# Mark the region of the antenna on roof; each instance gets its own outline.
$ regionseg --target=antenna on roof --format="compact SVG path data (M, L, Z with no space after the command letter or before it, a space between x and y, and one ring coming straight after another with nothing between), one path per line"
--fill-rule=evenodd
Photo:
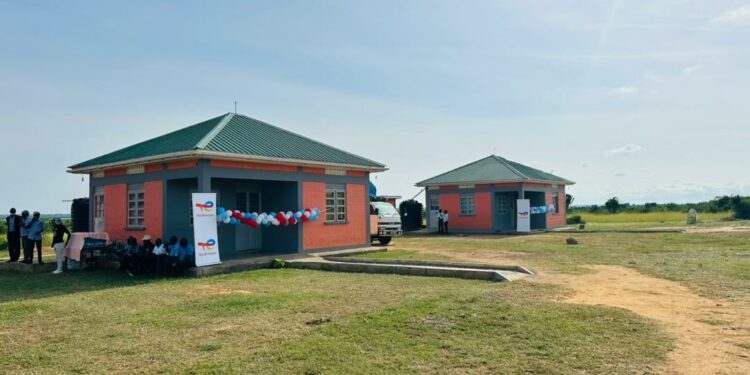
M235 99L234 104L234 114L237 114L237 102Z

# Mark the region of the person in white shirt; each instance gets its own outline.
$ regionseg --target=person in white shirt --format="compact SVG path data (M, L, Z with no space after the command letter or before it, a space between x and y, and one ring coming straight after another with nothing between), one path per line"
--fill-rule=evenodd
M444 210L443 217L443 233L446 234L448 233L449 219L449 217L448 210Z
M156 260L156 270L157 274L162 275L166 274L167 267L168 261L168 256L166 248L161 238L157 238L153 252Z
M438 233L443 233L443 230L444 218L442 209L439 209L439 211L437 215L438 227Z

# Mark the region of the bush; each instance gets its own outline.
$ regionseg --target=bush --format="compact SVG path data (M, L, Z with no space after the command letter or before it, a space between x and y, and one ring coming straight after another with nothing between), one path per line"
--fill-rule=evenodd
M567 223L568 225L579 224L584 224L586 223L584 219L579 215L572 215L567 218Z
M737 199L732 202L734 214L734 219L750 219L750 198L743 198L741 199Z
M274 259L272 264L272 268L276 269L280 269L285 267L286 265L284 260L279 258L275 258L277 259Z

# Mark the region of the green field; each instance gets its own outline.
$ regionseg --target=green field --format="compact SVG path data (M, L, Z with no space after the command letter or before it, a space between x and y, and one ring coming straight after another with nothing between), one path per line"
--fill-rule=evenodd
M587 212L571 211L568 216L579 215L588 223L677 223L684 225L687 219L687 214L683 212L662 212L634 213L626 212L613 214L603 213L591 213ZM698 213L699 222L709 222L726 221L731 218L732 213L724 212L719 213Z
M608 373L658 373L676 342L659 324L623 309L599 305L582 305L562 302L570 292L565 286L533 281L506 283L388 275L351 274L284 269L255 271L198 279L133 278L113 271L74 272L28 275L0 272L0 332L4 351L0 359L0 373L231 373L356 374L387 373L548 373L553 374ZM741 304L750 304L750 232L670 234L593 233L575 234L581 244L567 247L564 240L571 234L548 233L526 236L410 236L397 239L387 252L364 256L369 258L509 260L545 274L589 275L587 264L620 265L659 278L677 281L702 295Z

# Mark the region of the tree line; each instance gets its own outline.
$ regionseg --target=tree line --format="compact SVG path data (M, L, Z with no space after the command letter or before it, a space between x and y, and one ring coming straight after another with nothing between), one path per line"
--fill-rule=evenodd
M612 214L622 212L638 213L661 212L687 212L692 208L699 212L708 212L712 213L729 212L733 212L735 217L739 219L750 219L750 197L736 195L732 196L719 196L711 200L697 203L654 203L634 204L622 202L617 197L613 197L608 200L602 205L586 205L570 206L571 211L587 212L592 213L610 213ZM569 197L568 201L573 201Z

